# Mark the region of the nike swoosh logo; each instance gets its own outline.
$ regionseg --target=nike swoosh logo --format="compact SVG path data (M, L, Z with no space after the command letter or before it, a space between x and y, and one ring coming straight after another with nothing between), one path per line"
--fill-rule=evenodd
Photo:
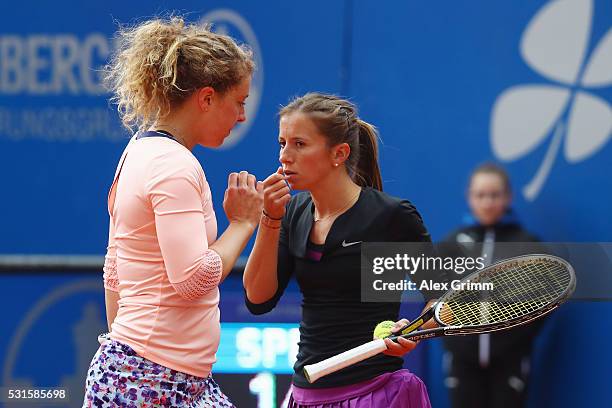
M361 243L363 241L347 242L345 241L347 240L343 240L342 245L342 247L347 247Z

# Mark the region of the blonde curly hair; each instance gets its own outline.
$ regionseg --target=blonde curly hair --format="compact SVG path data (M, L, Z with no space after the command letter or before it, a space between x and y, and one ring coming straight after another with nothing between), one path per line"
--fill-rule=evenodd
M209 86L221 94L236 85L253 72L254 66L251 50L244 45L239 45L229 36L214 33L210 31L210 26L200 26L193 24L186 24L183 18L175 16L167 19L158 18L130 27L121 27L117 34L118 47L104 71L105 86L115 95L110 100L118 105L118 111L124 126L132 130L145 128L169 114L172 108L178 106L197 89Z

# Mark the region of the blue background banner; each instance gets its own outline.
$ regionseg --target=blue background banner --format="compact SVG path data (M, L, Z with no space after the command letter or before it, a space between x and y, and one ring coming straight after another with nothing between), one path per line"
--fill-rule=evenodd
M0 16L0 172L2 179L0 254L103 254L106 247L108 217L105 200L118 158L129 138L101 84L101 69L112 51L117 22L128 24L175 10L194 22L210 19L218 30L232 35L254 48L258 66L247 108L247 122L236 128L226 147L215 151L197 147L194 152L204 169L212 189L220 230L227 225L221 203L229 172L246 169L262 180L278 167L277 110L293 96L316 90L344 95L359 105L362 118L378 127L381 136L380 157L385 190L415 203L436 241L460 223L466 211L465 190L469 171L484 160L500 162L509 170L513 183L515 209L526 226L545 241L583 242L612 241L610 207L612 200L612 148L609 142L612 126L612 3L604 0L569 0L438 2L311 1L306 3L194 1L77 2L62 0L53 2L10 2ZM547 323L538 341L530 403L532 407L608 406L611 402L612 353L607 345L612 335L610 303L574 302L563 307ZM5 363L10 357L8 339L17 335L17 323L50 294L50 275L1 275L6 292L2 305L14 313L15 324L5 325L0 340ZM59 321L103 322L101 285L88 280L83 293L72 298L80 307L62 306L62 313L37 325L38 335L28 335L27 350L42 350L57 332ZM415 368L425 380L435 407L448 406L442 380L439 341L421 342L426 359ZM222 306L222 320L235 323L259 322L296 324L299 320L299 293L280 315L252 321L239 302L242 293L234 288L221 295L236 300ZM76 345L63 344L45 365L61 381L82 381L64 372L74 364Z

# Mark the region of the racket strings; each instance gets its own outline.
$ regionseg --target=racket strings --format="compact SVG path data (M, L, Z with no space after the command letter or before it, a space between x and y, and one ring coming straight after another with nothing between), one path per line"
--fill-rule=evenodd
M445 325L460 326L474 326L499 323L516 319L534 312L559 298L564 292L570 283L571 277L567 267L559 262L543 258L516 262L510 265L506 264L487 270L471 279L470 283L492 283L492 290L470 289L457 290L448 295L443 301L438 317Z

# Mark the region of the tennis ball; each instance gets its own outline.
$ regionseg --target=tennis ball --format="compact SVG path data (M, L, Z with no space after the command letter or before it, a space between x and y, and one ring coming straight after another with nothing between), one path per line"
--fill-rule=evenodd
M390 321L384 321L377 324L377 325L374 330L374 339L382 339L392 334L392 328L394 327L395 323L396 322Z

